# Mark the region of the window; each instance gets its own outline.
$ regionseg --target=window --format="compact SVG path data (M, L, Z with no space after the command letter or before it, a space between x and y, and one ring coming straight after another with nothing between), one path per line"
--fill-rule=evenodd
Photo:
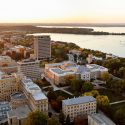
M21 125L21 120L19 120L19 125Z
M10 123L12 124L12 119L10 119Z

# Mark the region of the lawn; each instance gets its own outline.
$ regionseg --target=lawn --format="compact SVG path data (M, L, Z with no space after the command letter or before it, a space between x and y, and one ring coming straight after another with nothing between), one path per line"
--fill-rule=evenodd
M110 106L112 107L114 111L116 111L121 108L124 109L125 109L125 101L124 103L116 104Z
M51 89L53 89L53 87L49 87L42 89L47 92L48 91Z
M119 101L125 99L121 94L119 94L107 89L102 89L98 90L100 94L100 95L104 95L108 96L108 97L111 103L112 102Z
M68 98L72 98L74 96L67 94L69 93L66 93L60 90L58 90L54 92L59 96L63 96L66 100Z

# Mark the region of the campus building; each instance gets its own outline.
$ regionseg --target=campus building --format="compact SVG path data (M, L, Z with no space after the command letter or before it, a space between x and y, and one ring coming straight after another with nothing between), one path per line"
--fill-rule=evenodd
M21 89L19 88L20 82L20 77L19 79L18 75L14 74L8 75L2 72L0 72L0 101L9 101L10 99L10 95L15 93L16 92L17 92Z
M20 92L17 92L11 95L10 96L11 101L10 99L10 105L11 109L15 109L21 106L28 104L28 101L24 93Z
M90 71L90 75L91 79L94 79L101 78L104 73L108 73L108 69L102 66L95 64L87 64L86 66Z
M49 58L51 58L51 40L50 36L46 35L35 35L34 38L34 50L35 58L38 60Z
M24 60L20 62L18 62L18 72L29 78L31 78L33 80L40 79L41 78L41 74L39 65L39 61L37 60L38 61L34 60L31 60L27 59L29 60Z
M8 124L11 125L25 125L26 124L28 115L31 111L31 109L27 106L29 105L22 105L24 106L17 107L17 108L12 110L7 113L8 120Z
M33 82L31 79L26 79L26 78L22 80L21 85L21 89L24 93L27 99L28 104L33 111L38 110L43 112L47 114L48 112L48 99L44 94L39 87L39 86L34 83Z
M80 97L68 99L62 101L62 110L65 116L66 116L67 118L68 114L72 122L74 119L74 118L80 115L82 115L95 114L96 112L96 99L94 97L90 96L82 96L84 97Z
M64 83L65 82L64 79L66 76L71 75L75 77L77 79L81 79L87 81L91 81L89 80L99 78L103 75L102 74L107 72L108 74L108 69L104 67L94 64L82 65L77 65L76 63L69 61L65 61L65 62L50 64L46 64L45 67L45 76L51 80L51 82L55 83L57 85L61 83Z
M0 102L0 123L1 125L2 121L6 121L7 117L7 112L11 110L10 105L9 107L9 102L3 101L4 102Z
M77 65L75 63L68 61L65 62L57 63L50 64L46 64L45 67L45 76L51 80L51 82L52 82L57 85L61 84L59 83L63 83L65 82L64 79L66 76L71 75L77 78L78 80L79 78L80 77L78 73L76 73L77 68L76 67Z
M0 70L4 72L9 73L17 72L17 64L13 59L12 61L11 57L7 56L0 56Z
M114 121L111 121L108 117L101 113L102 114L98 113L96 114L92 114L88 115L88 125L116 125L116 124L112 122Z

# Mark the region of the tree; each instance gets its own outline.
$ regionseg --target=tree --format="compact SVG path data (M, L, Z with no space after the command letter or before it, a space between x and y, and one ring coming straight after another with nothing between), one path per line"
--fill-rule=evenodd
M119 77L124 78L125 78L125 67L121 67L118 72L119 76Z
M102 80L106 81L110 79L110 76L108 72L105 72L102 74L101 75Z
M75 77L71 75L66 75L68 76L65 76L64 80L66 85L70 85L73 80L75 80Z
M60 110L59 118L59 122L63 124L64 124L65 118L65 116L63 112L61 111Z
M61 108L60 109L59 103L55 100L51 100L51 105L53 109L57 112L59 112Z
M51 117L53 118L49 118L48 121L47 125L61 125L59 121L56 117Z
M86 92L82 95L85 96L92 96L96 98L99 94L100 93L96 90L93 90L89 92Z
M79 115L75 117L74 120L74 125L87 125L88 123L88 119L87 121L86 116L82 115Z
M48 99L51 100L56 100L57 96L55 92L52 90L50 90L47 95Z
M102 95L98 95L96 98L98 106L101 107L110 105L109 104L109 100L107 96Z
M121 108L119 109L115 112L114 119L118 125L122 125L125 124L125 109Z
M39 111L37 111L29 113L26 125L47 125L47 121L48 119L47 115L46 115Z
M58 96L56 100L58 104L60 109L62 108L62 100L66 99L62 96Z
M74 79L71 83L71 87L72 91L76 92L74 91L79 92L81 91L81 89L83 80L82 82L82 80L78 80Z
M70 119L69 115L67 115L66 120L66 125L70 125Z
M82 86L82 88L84 92L88 92L92 90L93 88L93 86L91 82L84 82Z

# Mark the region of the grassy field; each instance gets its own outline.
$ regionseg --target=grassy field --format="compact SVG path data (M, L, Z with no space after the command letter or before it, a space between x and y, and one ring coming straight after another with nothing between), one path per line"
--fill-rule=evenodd
M113 110L117 111L115 110L121 109L119 108L125 109L125 101L124 103L116 104L115 104L111 106L113 109Z
M125 99L121 94L115 93L113 91L106 89L101 89L99 90L98 90L100 94L100 95L104 95L108 96L108 97L111 103L112 102L119 101Z
M58 91L55 91L58 96L63 96L66 100L68 98L72 98L73 96L66 93L60 90L56 90Z

